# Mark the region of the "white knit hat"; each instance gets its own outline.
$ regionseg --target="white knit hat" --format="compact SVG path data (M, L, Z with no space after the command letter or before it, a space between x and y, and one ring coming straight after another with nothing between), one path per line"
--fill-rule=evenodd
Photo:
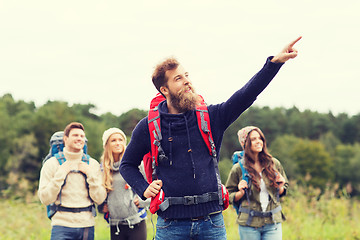
M103 147L105 147L107 141L112 134L117 133L121 134L124 139L126 145L127 140L126 136L123 131L118 128L110 128L105 131L104 132L102 138L103 143Z

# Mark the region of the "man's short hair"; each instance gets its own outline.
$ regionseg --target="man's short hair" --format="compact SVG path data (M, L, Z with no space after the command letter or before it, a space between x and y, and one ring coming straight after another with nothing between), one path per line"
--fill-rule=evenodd
M82 130L85 131L84 128L84 127L81 123L77 122L72 122L70 123L65 127L64 132L64 136L70 137L69 136L69 134L72 129L76 129L77 128Z
M166 79L165 75L166 71L175 69L181 64L175 58L171 57L172 58L168 58L161 63L157 65L152 76L152 81L157 90L161 93L160 89L162 86L166 86L168 79Z

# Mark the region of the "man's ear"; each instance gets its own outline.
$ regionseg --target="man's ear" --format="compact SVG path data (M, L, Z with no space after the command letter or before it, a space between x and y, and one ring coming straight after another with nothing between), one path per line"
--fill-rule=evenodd
M160 93L164 95L166 97L169 93L169 91L167 87L163 86L161 86L160 89Z

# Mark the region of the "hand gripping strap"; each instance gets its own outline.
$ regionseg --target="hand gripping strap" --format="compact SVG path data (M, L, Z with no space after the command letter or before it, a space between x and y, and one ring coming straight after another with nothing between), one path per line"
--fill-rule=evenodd
M226 210L228 208L229 204L229 193L225 186L223 184L222 186L222 196L223 202L224 206L223 204L223 209Z
M149 211L153 214L154 214L158 211L160 206L163 202L165 197L165 195L162 189L161 189L159 193L154 197L151 198L151 201Z

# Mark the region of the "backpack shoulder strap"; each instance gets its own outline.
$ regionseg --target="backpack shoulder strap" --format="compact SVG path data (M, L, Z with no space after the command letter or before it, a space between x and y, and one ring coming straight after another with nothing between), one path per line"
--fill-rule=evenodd
M209 154L214 157L216 158L217 152L216 154L216 150L211 131L210 120L208 109L206 103L205 103L203 98L199 95L201 99L201 104L196 106L196 112L199 130L205 143L209 150Z
M66 159L63 152L59 152L54 155L58 161L61 166L66 160Z
M221 205L225 204L222 198L222 186L218 164L217 158L217 154L216 150L215 145L211 131L210 120L210 118L207 106L202 96L200 95L198 96L201 98L201 102L196 108L196 113L198 125L200 132L205 143L209 151L210 156L212 156L213 161L217 180L218 190L217 192L219 203Z
M151 146L151 154L154 158L155 156L156 164L157 162L158 148L162 139L161 131L160 118L158 109L157 108L150 109L148 115L148 124L150 136Z
M245 162L244 158L240 158L238 162L241 168L242 174L242 180L245 180L249 186L250 183L250 179L251 179L250 175L247 170L244 166Z
M244 151L239 151L235 152L238 158L238 160L241 159L245 158L244 157Z
M233 165L236 165L234 164L238 163L238 156L235 151L232 155L232 157L231 157Z
M54 155L58 161L61 166L66 160L65 156L63 152L58 152L60 153L57 153ZM82 157L82 161L88 164L89 164L90 157L89 155L84 153Z
M82 161L88 164L89 166L90 162L90 156L89 155L84 153L82 157Z
M62 165L66 160L66 159L63 152L59 152L54 155L54 156L58 161L59 165ZM58 196L59 194L59 198L60 204L59 204L60 206L62 202L61 200L61 196L62 190L65 184L66 184L67 174L66 176L63 183L60 188L60 190ZM53 210L53 214L52 212L51 217L49 217L49 214L48 216L50 219L54 213L58 210Z
M241 160L244 156L244 151L235 151L232 156L233 165L239 162L239 160Z
M150 137L151 150L149 155L148 153L144 159L151 162L151 164L148 162L144 164L146 175L150 177L149 172L151 172L152 180L156 179L156 167L158 164L158 158L163 159L167 158L164 152L161 147L160 143L162 139L160 120L160 115L158 110L158 106L160 102L164 101L166 99L159 93L153 98L150 104L150 109L148 113L148 125ZM149 158L147 157L152 156Z

